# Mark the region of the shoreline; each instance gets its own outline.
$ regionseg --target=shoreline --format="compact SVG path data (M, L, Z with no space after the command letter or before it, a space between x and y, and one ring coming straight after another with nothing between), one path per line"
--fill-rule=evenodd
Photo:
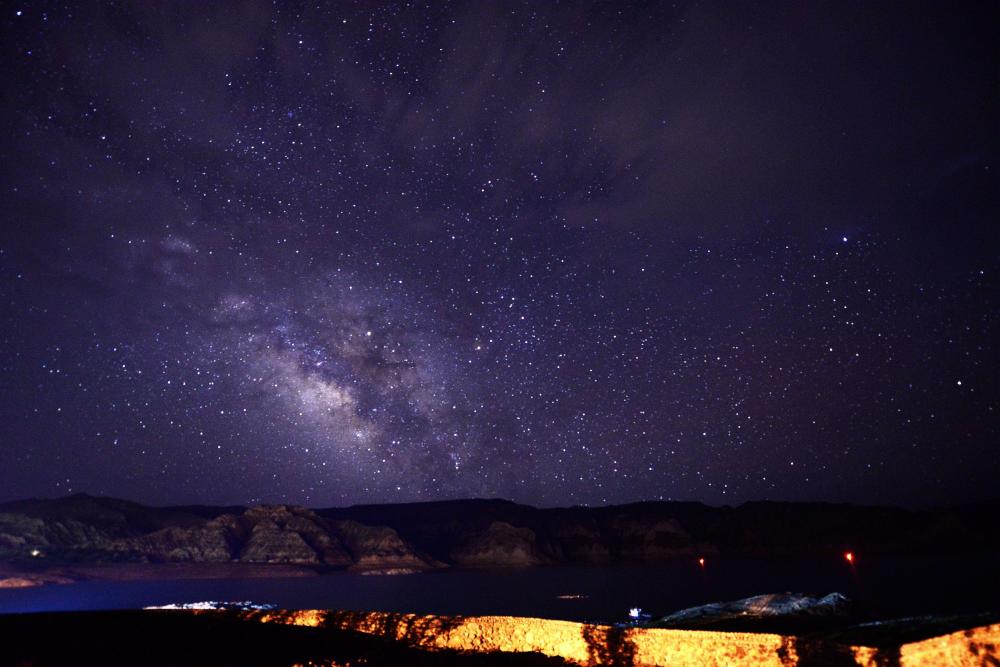
M215 563L125 563L71 564L40 568L27 568L0 562L0 590L48 585L72 584L88 581L145 581L239 579L304 577L322 576L325 572L315 567L287 564Z

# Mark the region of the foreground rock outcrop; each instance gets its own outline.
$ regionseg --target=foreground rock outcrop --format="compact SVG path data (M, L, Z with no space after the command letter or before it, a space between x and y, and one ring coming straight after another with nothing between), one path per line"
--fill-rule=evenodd
M778 620L786 622L802 619L850 619L850 600L842 594L836 592L820 597L791 593L758 595L734 601L716 602L676 611L655 621L644 623L644 627L661 627L691 629L708 629L712 627L737 622L745 624L749 620Z
M452 650L491 654L500 653L540 654L582 666L611 665L635 667L721 667L839 665L917 667L948 665L994 665L1000 663L1000 624L989 624L910 642L882 641L879 646L859 645L833 638L816 638L760 633L633 628L594 625L543 619L494 616L470 617L424 616L375 612L305 611L256 611L238 612L244 620L355 631L429 650Z
M104 667L176 667L180 665L210 665L214 667L454 667L558 667L570 664L559 658L527 653L470 653L446 650L430 651L380 637L348 630L273 624L250 623L232 614L200 614L188 611L117 611L0 615L0 667L28 665L35 667L71 665L100 665Z
M158 610L0 615L0 637L4 637L0 665L54 665L77 664L171 666L186 664L233 665L297 665L317 667L460 666L554 666L687 667L812 666L911 667L995 665L1000 661L1000 624L960 626L929 636L872 643L768 633L722 632L623 628L519 617L452 617L333 611L230 611Z
M624 628L539 619L495 616L459 617L312 610L302 611L157 610L0 615L0 637L4 637L0 665L52 665L79 664L167 666L186 664L239 665L361 666L539 666L714 667L852 665L864 667L927 667L943 665L996 665L1000 660L1000 623L960 625L929 635L898 640L884 635L874 644L841 637L814 638L785 634Z

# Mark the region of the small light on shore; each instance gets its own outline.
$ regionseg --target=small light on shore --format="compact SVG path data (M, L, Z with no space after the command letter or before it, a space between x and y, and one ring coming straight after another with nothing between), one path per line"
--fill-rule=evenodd
M42 552L39 549L35 548L30 550L30 555L33 557L40 557Z
M847 562L852 565L854 564L854 556L853 552L849 551L848 551L844 553L844 557Z
M698 563L700 567L704 568L705 566L706 561L704 557L699 557L698 559Z

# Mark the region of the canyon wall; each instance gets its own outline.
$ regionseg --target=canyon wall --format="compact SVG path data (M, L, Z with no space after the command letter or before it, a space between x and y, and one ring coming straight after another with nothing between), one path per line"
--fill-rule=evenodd
M809 503L748 503L738 507L710 507L696 503L656 502L619 506L540 509L498 500L475 500L311 510L293 506L154 508L116 499L79 495L53 500L32 500L0 504L0 561L43 559L52 562L280 563L331 569L408 571L444 567L525 567L544 564L653 562L695 556L794 556L827 555L849 548L870 553L938 553L960 551L994 551L1000 548L1000 503L926 511Z

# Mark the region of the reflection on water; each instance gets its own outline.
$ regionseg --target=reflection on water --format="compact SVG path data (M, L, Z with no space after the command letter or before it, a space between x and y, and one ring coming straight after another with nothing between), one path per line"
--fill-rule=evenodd
M521 570L471 570L392 576L362 576L344 573L305 578L168 581L92 582L0 591L0 612L141 608L146 606L209 600L251 600L290 609L320 608L474 615L500 614L599 622L621 621L630 608L639 607L657 617L690 606L772 592L827 593L838 590L879 615L894 616L913 614L996 610L1000 584L995 576L995 558L986 555L969 558L884 558L868 557L848 567L841 557L824 560L732 560L715 557L707 568L687 561L655 566L567 566Z

